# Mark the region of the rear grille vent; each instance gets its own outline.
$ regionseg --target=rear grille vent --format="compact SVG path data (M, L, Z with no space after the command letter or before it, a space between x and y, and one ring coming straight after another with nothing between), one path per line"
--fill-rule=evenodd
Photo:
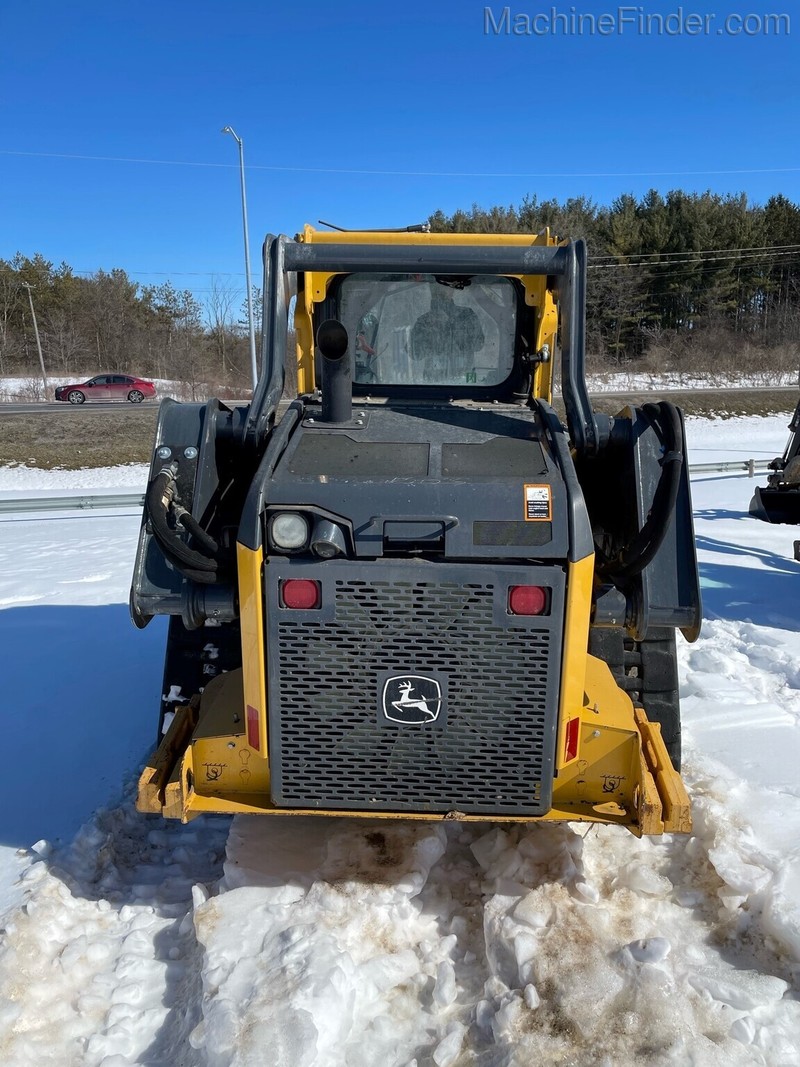
M295 621L283 611L270 629L270 753L274 798L278 805L337 809L536 814L549 810L560 647L560 618L542 618L540 627L506 625L497 619L494 583L438 580L399 580L395 577L332 578L329 570L323 579L333 584L333 621ZM407 674L441 678L444 698L440 720L419 725L389 723L381 712L382 676ZM458 564L429 570L463 571ZM386 572L389 568L377 563L369 568Z

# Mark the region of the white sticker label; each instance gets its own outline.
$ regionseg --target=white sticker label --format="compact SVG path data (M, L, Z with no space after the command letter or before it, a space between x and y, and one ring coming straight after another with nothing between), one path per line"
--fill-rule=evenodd
M551 490L549 485L524 485L525 511L525 521L551 521Z

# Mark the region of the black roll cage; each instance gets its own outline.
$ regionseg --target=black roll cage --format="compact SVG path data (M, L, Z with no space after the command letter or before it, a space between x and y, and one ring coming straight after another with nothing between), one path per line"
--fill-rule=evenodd
M595 456L606 444L610 433L610 418L594 412L587 392L585 373L586 244L580 239L555 247L504 245L407 245L304 243L282 236L267 235L263 247L264 275L262 337L260 373L244 426L245 442L260 451L273 423L284 384L284 356L286 349L292 274L308 272L343 273L387 273L543 275L551 279L559 306L562 392L571 442L578 455Z

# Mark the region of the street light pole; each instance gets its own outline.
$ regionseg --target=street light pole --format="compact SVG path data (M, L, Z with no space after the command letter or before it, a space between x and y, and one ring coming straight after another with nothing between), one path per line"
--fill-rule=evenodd
M49 399L49 389L38 328L32 296L32 287L30 283L22 282L22 286L27 290L29 299L32 318L39 358L44 389L44 400Z
M258 375L256 352L255 330L253 310L247 213L246 200L243 143L231 126L227 126L222 129L222 134L230 134L237 142L239 154L240 177L243 223L248 315L252 380L254 391L257 383Z

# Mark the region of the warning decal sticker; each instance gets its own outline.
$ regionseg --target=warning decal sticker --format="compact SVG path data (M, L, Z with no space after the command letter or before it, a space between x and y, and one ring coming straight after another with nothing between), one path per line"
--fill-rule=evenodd
M526 485L524 487L524 517L526 521L551 521L551 490L549 485Z

